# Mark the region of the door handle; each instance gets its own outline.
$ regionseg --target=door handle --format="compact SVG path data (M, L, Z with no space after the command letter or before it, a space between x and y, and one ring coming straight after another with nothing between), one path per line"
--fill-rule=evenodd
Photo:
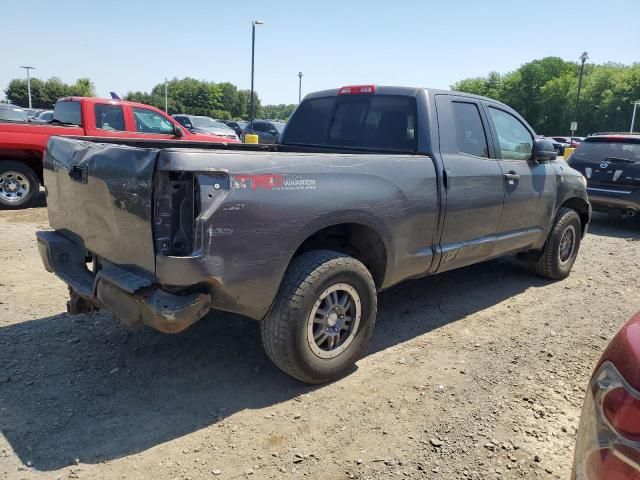
M520 174L519 174L514 171L510 171L504 174L504 176L505 180L508 184L513 185L520 179Z

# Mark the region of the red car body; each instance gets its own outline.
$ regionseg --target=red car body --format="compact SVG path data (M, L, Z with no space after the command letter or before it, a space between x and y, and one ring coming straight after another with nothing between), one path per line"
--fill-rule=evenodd
M68 97L60 99L56 105L61 102L76 102L80 104L81 126L50 123L45 124L0 122L0 176L9 169L15 170L16 163L23 165L33 172L41 184L43 180L42 169L42 158L50 136L90 136L118 138L165 139L222 143L238 143L237 141L213 135L191 133L172 118L160 110L151 106L135 102L87 97ZM140 125L137 121L134 109L139 113L144 110L149 115L158 114L164 120L174 126L175 131L171 133L159 133L140 131ZM96 121L96 113L101 106L118 106L122 108L122 115L119 119L119 129L98 128ZM34 189L38 186L29 185ZM2 186L0 178L0 191ZM21 207L21 202L16 202Z
M576 442L576 448L572 478L576 480L640 480L640 311L635 316L630 319L615 336L606 348L595 369L587 390Z

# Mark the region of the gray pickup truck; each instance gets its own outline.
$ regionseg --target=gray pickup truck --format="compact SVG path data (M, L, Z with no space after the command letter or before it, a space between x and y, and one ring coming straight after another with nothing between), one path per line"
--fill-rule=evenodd
M51 231L38 232L37 239L44 266L68 284L72 295L67 307L72 314L107 308L128 325L145 324L164 332L179 332L214 309L235 312L260 321L263 343L270 358L284 371L305 382L321 383L345 374L364 351L372 335L377 309L377 292L406 279L438 273L516 252L538 274L557 280L569 275L592 214L583 176L556 157L550 142L537 137L529 125L510 107L487 98L449 91L366 85L309 94L292 115L278 145L233 145L121 139L51 138L44 163Z

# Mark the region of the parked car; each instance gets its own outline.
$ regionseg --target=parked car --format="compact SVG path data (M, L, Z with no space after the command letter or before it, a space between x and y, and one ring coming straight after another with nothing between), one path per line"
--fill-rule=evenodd
M242 138L243 130L246 124L247 123L243 121L229 120L219 120L223 123L232 128L240 140Z
M638 480L640 476L640 311L628 321L609 343L595 368L587 389L576 440L572 480Z
M49 122L53 119L53 115L54 111L52 110L45 110L40 112L34 117L34 121L35 120L43 122Z
M232 128L221 122L207 116L198 116L183 114L174 114L172 117L191 132L201 134L210 134L234 140L240 140Z
M568 161L569 165L583 173L587 179L587 190L594 209L605 212L617 212L629 217L634 216L640 212L640 135L627 135L599 135L588 137L582 142Z
M277 143L280 135L284 128L285 123L260 120L253 120L253 127L248 122L243 129L243 136L251 132L259 137L259 143L264 144L272 144Z
M26 108L24 109L30 119L32 119L36 117L42 110L43 109L31 108Z
M238 313L260 321L265 351L279 368L306 383L326 382L348 372L366 349L374 329L378 292L406 279L439 273L515 252L538 274L558 281L569 275L591 217L584 176L557 159L549 140L540 139L522 117L506 105L487 98L442 90L362 85L307 94L287 124L278 145L203 145L195 149L176 141L146 142L128 139L50 139L44 160L50 230L37 233L40 254L46 268L71 286L70 313L106 308L127 324L146 324L166 333L182 331L213 309Z
M55 104L53 117L50 123L35 123L26 124L26 113L16 106L2 107L6 116L19 117L21 124L0 123L0 207L9 208L18 208L29 204L43 183L42 168L42 156L50 136L60 135L157 139L161 140L178 139L182 141L217 142L237 142L236 140L217 136L192 134L163 112L153 107L139 103L86 97L69 97L61 99Z
M545 137L547 136L543 137L546 138L552 143L553 147L557 154L558 155L564 155L564 151L569 145L569 143L562 142L555 139L551 137Z
M25 110L17 106L9 104L0 104L0 122L8 122L27 123L29 120L28 116Z
M573 137L573 141L571 137L559 136L551 136L552 139L565 144L572 147L573 148L577 148L580 142L582 137Z

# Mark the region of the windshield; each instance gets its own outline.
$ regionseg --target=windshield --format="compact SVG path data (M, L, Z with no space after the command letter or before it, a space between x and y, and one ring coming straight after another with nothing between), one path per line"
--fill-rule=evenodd
M2 107L0 110L0 120L11 121L24 122L28 121L28 117L26 112L22 109L18 107Z
M615 141L601 141L589 141L581 142L579 147L576 150L573 155L576 159L580 159L596 161L601 161L609 159L619 159L630 160L640 162L640 142L627 142L619 140Z
M54 107L53 120L65 124L71 124L80 126L82 125L81 118L81 107L79 102L73 101L57 101Z
M198 128L211 129L226 130L230 128L221 122L215 120L209 117L194 117L194 125Z
M279 133L282 133L283 130L286 125L286 123L274 122L273 124L276 128Z
M337 96L306 99L297 109L289 121L282 143L287 144L346 147L414 152L416 148L416 106L414 98L406 96L384 95L344 95Z

